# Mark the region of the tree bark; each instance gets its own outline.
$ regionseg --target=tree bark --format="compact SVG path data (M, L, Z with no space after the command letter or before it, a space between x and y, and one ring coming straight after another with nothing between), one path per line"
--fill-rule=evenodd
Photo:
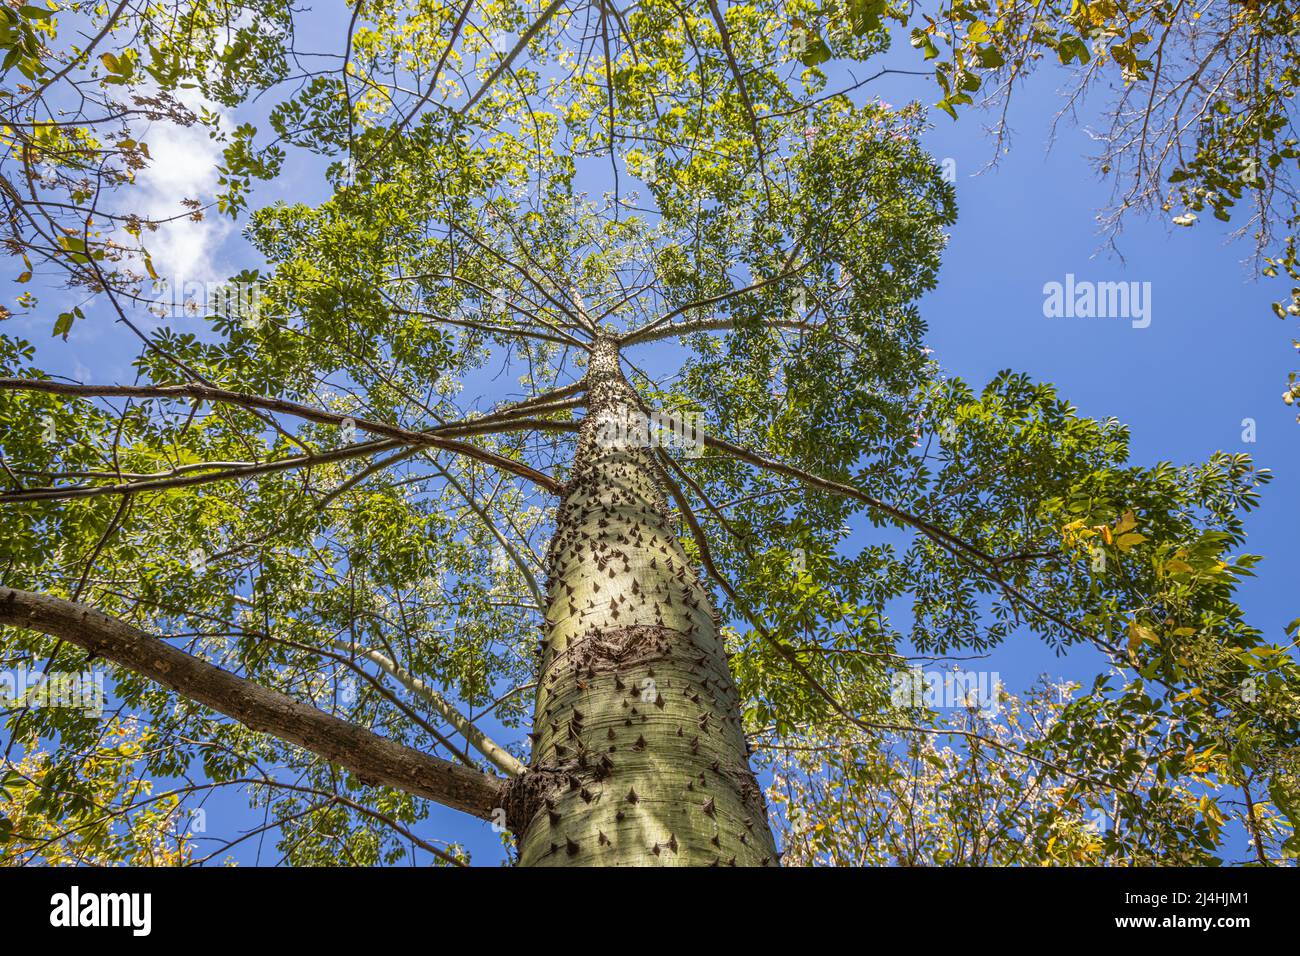
M593 346L587 375L589 411L582 424L572 478L565 487L547 560L548 590L530 767L510 784L506 806L510 828L518 835L521 865L776 865L778 860L763 797L749 763L739 704L709 596L670 527L664 491L643 431L640 403L621 371L616 341L602 336Z

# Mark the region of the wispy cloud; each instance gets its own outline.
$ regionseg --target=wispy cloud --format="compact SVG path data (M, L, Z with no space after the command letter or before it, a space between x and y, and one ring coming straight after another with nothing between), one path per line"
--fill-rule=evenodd
M157 219L178 216L184 217L161 225L144 237L156 271L174 285L192 281L205 282L222 280L228 276L222 265L222 245L235 228L230 221L207 212L197 221L186 216L182 200L191 199L206 203L212 199L218 186L217 166L221 159L221 146L210 138L206 127L155 123L140 134L153 160L146 169L140 171L130 197L133 206L143 215ZM213 108L214 104L187 103L196 113L201 104Z

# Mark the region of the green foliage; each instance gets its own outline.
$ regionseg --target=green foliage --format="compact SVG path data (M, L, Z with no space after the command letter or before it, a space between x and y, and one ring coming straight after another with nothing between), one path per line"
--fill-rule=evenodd
M1244 621L1233 592L1258 559L1244 552L1243 519L1268 476L1243 456L1218 455L1202 465L1133 464L1122 425L1083 418L1050 387L1007 372L976 392L930 359L915 299L934 285L956 198L918 141L925 112L828 90L831 58L865 59L884 51L895 10L883 3L695 5L649 0L625 11L559 6L542 22L521 3L501 0L459 22L457 5L396 2L355 6L343 60L290 77L292 18L287 8L135 7L107 29L115 48L40 54L38 76L66 66L104 111L125 92L146 99L141 116L207 125L222 145L218 210L240 219L259 266L232 279L258 296L147 332L135 364L141 384L225 389L232 400L59 394L31 344L0 334L0 404L5 473L0 584L82 601L171 639L192 653L404 743L446 755L459 750L426 695L372 665L371 651L514 738L527 718L554 502L508 466L525 465L562 483L574 456L572 404L531 411L528 426L491 428L492 400L542 395L580 380L595 335L620 335L633 382L650 407L700 414L706 435L760 455L766 468L718 449L669 460L670 474L704 531L750 732L834 749L843 785L891 794L903 778L894 745L927 762L943 835L926 855L933 862L1210 861L1225 840L1222 811L1200 803L1200 788L1252 786L1271 856L1294 852L1296 681L1294 656ZM159 743L138 754L142 774L247 788L293 864L396 862L429 807L118 671L113 691ZM884 726L935 725L935 715L899 706L890 693L905 652L973 652L1036 637L1058 648L1085 646L1115 673L1052 714L1051 732L997 731L1058 770L1050 787L1033 759L1005 769L1007 792L1036 796L1005 828L1033 840L977 858L951 847L973 818L976 774L992 756L870 736ZM95 115L56 127L34 99L10 98L9 163L57 166L49 207L73 197L93 155L109 154L106 183L125 197L149 150L129 129L110 137ZM90 294L112 290L125 312L153 272L143 246L127 252L82 220L51 245L23 226L9 238L28 264L55 263ZM87 801L105 781L78 781L77 756L93 752L103 725L82 713L49 707L10 713L7 728L20 749L57 740L51 763ZM982 71L1004 69L1006 32L959 16L960 36L921 29L919 46L934 59L944 38L956 53L936 65L949 109L969 103ZM5 657L78 669L72 647L24 630L4 631ZM191 87L226 108L260 95L265 116L224 131L214 110L194 116L169 97ZM1079 832L1079 816L1120 791L1126 830L1108 843ZM251 212L256 182L308 169L313 182ZM1061 61L1097 63L1097 51L1056 30L1050 42ZM12 50L53 19L6 11ZM69 338L104 315L75 308L55 320L54 335ZM58 827L86 808L49 805L41 818ZM703 563L705 549L683 520L683 545ZM465 445L409 441L439 428ZM147 237L150 221L135 216L123 226ZM811 842L807 860L842 851ZM325 197L307 202L321 172Z
M1222 861L1214 854L1228 828L1240 827L1263 844L1263 859L1280 864L1294 854L1291 824L1267 802L1247 806L1230 798L1233 780L1223 754L1166 725L1146 711L1140 691L1127 693L1111 708L1098 695L1099 687L1081 696L1077 685L1043 685L1020 697L1001 691L994 707L959 706L926 726L841 737L810 732L763 747L774 774L768 797L777 808L788 865L1137 865L1214 865ZM1247 861L1258 862L1253 848Z
M43 4L0 9L0 77L0 168L5 180L0 195L9 211L3 229L10 253L23 255L26 281L43 266L75 287L97 291L108 285L129 293L152 266L144 238L163 221L185 213L178 195L175 209L143 215L109 208L108 196L128 189L152 157L138 130L152 123L208 126L214 138L225 139L216 115L204 105L197 116L191 105L198 97L229 108L285 79L292 18L284 5L261 3L102 4L48 0ZM243 209L252 180L274 177L284 153L274 144L255 154L248 148L252 129L240 127L227 149L217 204L223 212ZM72 321L63 314L54 334L65 335Z

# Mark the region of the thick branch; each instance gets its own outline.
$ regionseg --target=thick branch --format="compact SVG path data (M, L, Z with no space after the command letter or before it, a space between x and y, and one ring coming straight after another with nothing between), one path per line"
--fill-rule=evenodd
M370 731L243 678L189 654L133 626L87 606L44 595L6 588L0 590L0 624L46 633L65 640L237 720L251 728L297 745L351 772L368 785L387 785L488 820L499 805L502 779L441 760L375 734Z

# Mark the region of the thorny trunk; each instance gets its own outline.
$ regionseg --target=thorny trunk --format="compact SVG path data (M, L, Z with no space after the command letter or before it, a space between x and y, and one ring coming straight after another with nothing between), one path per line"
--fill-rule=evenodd
M582 425L574 471L565 489L548 558L548 592L530 767L509 789L507 811L510 828L518 835L521 865L776 865L777 857L762 794L749 764L739 705L709 597L672 531L653 452L643 444L608 441L639 409L635 394L622 375L616 343L603 337L594 346L587 374L588 414Z

